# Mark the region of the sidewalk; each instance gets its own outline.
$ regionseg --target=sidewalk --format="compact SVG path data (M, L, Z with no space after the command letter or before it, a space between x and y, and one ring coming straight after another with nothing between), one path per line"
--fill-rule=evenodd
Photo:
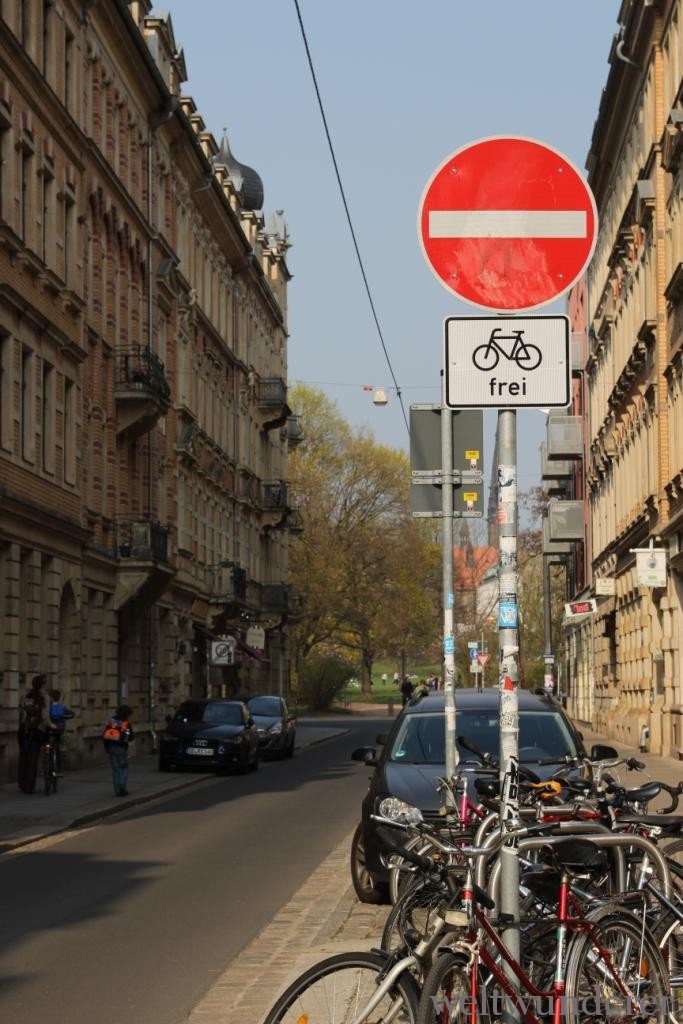
M14 782L0 787L0 854L35 841L119 812L126 809L201 783L215 777L212 773L194 772L182 773L158 771L156 755L131 756L130 765L131 796L119 799L114 796L109 763L64 774L57 793L46 798L42 789L42 780L39 775L35 793L31 795L21 793ZM297 751L346 733L349 729L301 724L297 726Z
M586 750L590 754L591 747L595 742L611 746L621 755L635 758L646 765L645 772L630 772L624 767L617 770L622 783L630 788L635 788L648 780L648 776L654 780L674 785L683 780L683 761L673 758L650 754L641 754L637 748L599 735L590 731L584 727L579 726L583 735L583 739ZM660 805L667 806L670 800L667 795L654 802L654 810Z

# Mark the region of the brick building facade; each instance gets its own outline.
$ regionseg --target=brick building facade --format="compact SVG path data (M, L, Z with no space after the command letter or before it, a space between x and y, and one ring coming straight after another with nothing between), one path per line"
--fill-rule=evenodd
M679 0L623 0L610 59L610 69L592 139L587 166L600 217L598 244L586 278L569 303L577 331L585 330L587 341L584 378L586 434L583 467L586 486L588 574L582 596L596 595L598 610L592 618L567 626L571 711L616 738L637 744L645 727L653 750L666 754L683 754L683 667L680 650L683 639L683 304L683 236L681 232L683 155L683 3ZM666 552L666 587L640 586L634 549L651 545ZM614 581L613 596L595 582L601 577Z
M287 405L286 362L287 233L281 214L264 223L262 186L256 172L234 159L225 138L219 147L181 87L187 75L169 17L152 17L148 0L101 3L24 1L3 4L0 19L0 779L12 774L18 699L35 671L46 671L75 712L69 756L76 765L100 757L100 723L119 699L131 704L142 745L149 746L165 714L185 696L288 686L287 620L296 610L287 583L287 537L299 527L287 490L287 449L298 440L298 426ZM211 641L229 635L234 651L232 666L211 666Z

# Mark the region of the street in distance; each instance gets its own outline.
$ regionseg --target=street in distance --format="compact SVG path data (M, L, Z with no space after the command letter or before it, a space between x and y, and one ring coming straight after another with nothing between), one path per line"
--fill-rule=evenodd
M509 317L448 317L445 322L445 356L446 406L456 409L469 408L566 407L571 400L570 325L566 315L551 316Z

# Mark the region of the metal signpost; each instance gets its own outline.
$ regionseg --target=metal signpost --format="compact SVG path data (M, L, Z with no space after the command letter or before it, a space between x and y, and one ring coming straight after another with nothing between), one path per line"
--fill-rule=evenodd
M501 911L511 923L501 935L513 958L519 958L519 870L517 842L511 832L519 817L518 790L518 668L516 407L565 407L570 402L569 327L565 317L529 317L528 313L566 293L582 274L593 253L597 232L597 211L593 195L574 165L555 149L530 139L502 136L473 142L449 156L428 181L419 208L418 231L426 261L441 283L461 299L492 313L508 314L505 318L447 318L446 329L444 402L451 408L470 406L499 408L498 419L499 631L501 830L508 835L501 852ZM505 1018L518 1021L520 1013L509 1000ZM520 985L511 971L506 971L512 987Z
M483 416L482 411L454 412L444 404L440 406L425 404L412 405L410 409L411 502L413 517L442 519L443 628L443 673L446 730L445 757L446 774L449 778L454 772L458 762L456 739L454 605L453 582L453 518L471 518L483 516L479 502L483 503Z

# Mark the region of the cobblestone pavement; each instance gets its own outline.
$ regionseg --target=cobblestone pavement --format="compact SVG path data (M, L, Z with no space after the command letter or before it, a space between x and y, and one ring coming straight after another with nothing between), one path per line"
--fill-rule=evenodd
M383 924L389 908L385 906L376 907L359 903L349 881L349 855L352 837L351 833L312 874L289 902L229 966L187 1018L187 1024L260 1024L278 996L296 976L313 963L328 955L345 950L368 949L379 944Z

